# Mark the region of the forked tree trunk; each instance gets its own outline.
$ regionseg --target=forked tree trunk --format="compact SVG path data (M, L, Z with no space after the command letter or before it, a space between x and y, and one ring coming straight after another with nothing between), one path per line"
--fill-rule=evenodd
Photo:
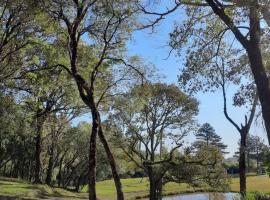
M242 130L240 142L240 150L239 163L239 167L240 185L240 192L241 196L245 196L246 194L246 148L247 132L244 131L246 130Z
M249 10L250 32L249 31L250 40L248 40L246 36L241 33L239 29L235 26L233 21L226 14L223 8L213 0L205 0L211 7L215 14L219 16L222 20L233 33L237 39L245 49L248 55L249 60L251 69L257 88L259 98L262 110L262 114L264 121L265 127L267 132L269 145L270 143L270 108L269 104L270 100L270 91L269 80L267 76L266 70L264 66L263 61L260 44L261 40L260 14L260 8L257 0L252 0L248 1L250 9Z
M269 81L268 79L262 62L262 58L260 48L258 43L253 42L254 44L250 46L248 53L251 65L251 67L255 82L257 86L258 92L259 97L262 109L262 113L266 130L267 132L268 137L268 141L270 144L270 105L269 107L270 97Z
M117 200L124 200L124 194L123 194L121 181L119 175L117 171L116 164L115 160L108 144L105 137L101 126L101 122L100 121L100 125L98 134L101 142L104 148L107 155L107 157L109 161L111 168L112 175L114 180L117 193Z
M257 88L260 102L261 104L262 109L262 113L266 130L267 132L269 145L270 143L270 108L269 104L270 100L270 93L269 80L267 76L263 61L261 50L261 44L260 46L261 39L260 16L260 12L258 4L258 0L252 0L252 3L250 7L250 15L249 13L250 25L251 28L250 33L250 41L248 47L246 48L247 50L251 68Z

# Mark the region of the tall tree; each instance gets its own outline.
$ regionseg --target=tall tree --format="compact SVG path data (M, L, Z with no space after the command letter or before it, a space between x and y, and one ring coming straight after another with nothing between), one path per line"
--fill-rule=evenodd
M149 191L151 200L160 199L162 194L163 178L169 169L170 163L174 157L176 152L183 144L182 138L192 129L194 118L198 111L198 102L194 99L189 97L182 92L174 85L168 85L160 83L152 84L148 83L142 86L136 86L128 93L123 97L118 98L115 105L114 115L112 117L112 122L118 134L122 135L121 144L118 139L118 145L134 163L146 173L149 179L150 187ZM162 144L166 139L169 140L173 145L170 149L166 149Z
M150 20L143 24L141 28L153 28L168 15L174 12L179 8L183 8L183 6L188 9L189 14L192 18L189 24L185 24L182 28L177 25L175 29L171 34L179 37L177 43L186 41L188 36L194 32L190 32L196 24L203 22L207 19L208 23L211 22L213 12L223 24L222 27L222 31L208 29L207 32L215 31L216 35L216 38L224 37L226 32L230 31L235 39L238 41L245 51L250 65L247 66L252 73L254 80L258 90L258 95L262 111L262 113L268 137L269 145L270 143L270 107L268 103L270 100L270 92L269 81L265 64L265 61L262 55L262 37L264 33L266 37L270 37L267 31L263 31L261 24L264 19L268 25L269 23L269 13L268 1L250 0L251 1L245 0L201 0L199 1L173 1L169 2L170 6L165 12L159 12L148 10L150 6L139 4L139 9L146 15L150 16ZM205 43L202 42L195 45L204 48ZM195 8L200 14L199 15L191 11ZM201 31L205 31L205 27L200 27ZM173 42L171 47L175 48L175 43Z
M246 51L248 56L252 73L258 90L258 95L259 97L266 129L268 135L269 145L270 143L270 106L267 104L270 100L270 92L269 81L262 56L261 43L262 30L261 29L260 8L258 0L246 1L245 5L248 9L248 13L246 18L249 24L248 30L249 34L248 33L249 38L248 39L242 31L241 33L241 26L240 29L235 21L238 19L234 19L226 13L226 5L216 0L206 0L206 1L213 11L226 25L229 30L231 30L235 37L243 47Z
M246 177L245 179L246 164L245 160L246 158L247 136L254 118L258 102L258 98L255 86L251 79L251 72L247 66L248 64L246 57L237 48L235 49L231 43L226 40L222 40L222 36L216 36L216 30L221 27L218 23L209 23L206 17L206 22L207 26L202 30L199 28L192 31L192 39L194 36L194 41L190 44L192 49L188 55L186 64L179 78L180 84L190 92L195 93L201 91L208 92L212 92L218 89L222 90L223 109L224 115L228 121L236 128L240 135L241 141L239 165L240 171L240 191L244 196L246 192ZM228 110L228 94L227 89L230 85L233 95L232 106L237 107L248 105L248 111L244 118L244 123L239 124L233 119ZM176 44L183 45L182 41L177 38L180 29L176 29L176 34L171 35L173 44L178 48ZM193 48L197 43L204 43L203 47ZM207 32L204 36L203 40L200 34L205 31ZM208 33L208 29L213 29L213 32ZM191 13L197 14L196 9ZM247 78L244 80L241 78L243 77ZM174 40L175 36L177 39Z
M35 127L36 136L35 137L36 146L35 155L35 183L41 183L42 181L40 176L41 172L42 164L41 160L43 131L44 125L50 114L59 112L62 110L71 110L79 107L78 97L72 88L76 85L68 81L63 73L63 69L59 68L53 68L49 69L51 61L55 56L59 56L54 46L50 45L47 46L41 43L41 44L33 46L26 50L29 59L24 63L27 69L17 77L15 83L10 86L17 90L19 94L23 96L22 98L28 109L33 115L33 120L32 122Z
M44 1L43 6L48 14L57 22L61 33L63 35L66 53L69 55L69 64L59 62L58 65L64 68L76 83L81 98L91 111L92 121L92 132L90 137L89 158L89 199L96 200L96 142L98 136L103 145L109 161L117 192L117 199L121 200L124 199L120 178L117 172L116 163L104 134L101 123L100 108L104 99L109 97L110 91L124 79L127 73L126 70L115 80L107 73L110 66L120 65L124 65L129 68L135 69L123 59L123 49L126 40L129 36L129 32L133 25L132 19L134 12L132 2L124 0L110 1L79 1L75 0L66 1L59 0L55 1ZM93 58L85 62L80 62L85 56L82 48L87 46ZM99 80L105 80L102 85L103 90L99 93L97 88ZM84 36L89 44L83 43Z

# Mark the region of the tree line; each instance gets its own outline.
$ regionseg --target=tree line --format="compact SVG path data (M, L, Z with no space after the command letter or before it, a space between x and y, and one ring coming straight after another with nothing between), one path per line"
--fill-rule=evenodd
M0 8L1 27L0 32L0 48L1 134L0 170L3 175L22 178L37 183L57 184L65 188L72 185L78 190L87 182L89 190L89 199L96 200L96 178L112 176L117 192L117 199L124 199L118 164L126 160L130 161L150 179L150 199L160 199L162 195L162 186L168 182L184 182L194 185L205 183L211 186L218 184L225 187L227 182L222 163L226 147L210 125L205 123L199 130L195 118L198 112L198 102L193 95L199 92L212 92L220 90L222 94L224 116L239 133L240 137L239 161L240 177L240 191L243 196L246 192L246 160L249 153L248 137L253 120L261 114L268 136L270 132L270 91L267 74L268 52L267 44L269 19L267 1L220 1L216 0L194 1L172 1L166 10L156 10L160 2L154 2L118 0L111 1L79 0L64 1L60 0L46 1L19 0L13 1L2 0ZM168 43L171 49L181 58L184 54L185 63L180 72L178 85L169 85L157 81L153 69L137 56L129 56L127 49L127 44L135 30L148 29L154 30L166 16L181 9L185 17L182 21L178 21L172 29ZM229 111L229 107L244 107L248 108L241 124L235 121ZM90 124L71 125L74 119L86 113L91 116ZM198 141L189 147L184 146L184 137L195 131ZM234 88L233 104L228 106L228 94L227 89L230 85Z

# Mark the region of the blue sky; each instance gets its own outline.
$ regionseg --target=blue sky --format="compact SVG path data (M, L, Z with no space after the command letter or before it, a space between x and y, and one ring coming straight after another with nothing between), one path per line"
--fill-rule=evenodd
M150 30L136 31L133 35L132 39L128 44L128 52L130 56L137 55L141 57L146 63L154 64L158 71L159 75L166 77L160 80L167 83L172 83L177 84L177 77L180 73L179 69L183 66L183 61L173 53L168 57L170 49L168 48L169 34L173 27L175 20L181 20L185 16L178 11L168 16L156 28L154 34ZM196 97L200 103L199 109L198 122L201 124L208 122L214 127L218 135L222 137L224 142L228 147L227 151L230 152L226 157L232 156L238 147L237 143L240 138L238 131L226 120L223 111L222 93L218 91L214 93L198 94ZM231 117L239 124L244 121L244 117L246 113L245 109L234 108L230 107L231 103L230 99L231 99L230 95L232 91L228 90L228 111ZM261 136L266 142L266 134L260 124L261 120L257 125L254 122L250 132L250 134ZM81 121L90 121L90 116L87 114L75 120L74 125ZM185 140L186 143L190 143L194 140L194 136L190 135Z
M170 50L167 45L169 40L169 33L173 28L173 24L175 19L179 18L179 12L171 15L161 22L153 34L150 30L138 31L134 33L133 38L128 45L129 55L137 55L144 59L145 62L154 64L160 74L166 76L162 81L169 83L173 83L177 84L177 77L180 73L179 69L183 66L183 61L173 53L167 58ZM198 94L196 96L200 103L200 111L197 119L200 124L207 122L211 124L219 135L222 136L224 143L228 145L228 152L230 152L226 157L232 156L238 147L237 143L240 138L237 131L226 119L223 113L223 108L222 93L218 91L214 93ZM231 116L237 123L243 122L246 111L245 109L233 108L232 107L228 109ZM262 137L266 140L266 135L261 125L253 125L251 129L251 134L257 135ZM195 136L189 136L186 140L186 142L192 142ZM231 105L230 96L233 92L228 91L229 106Z

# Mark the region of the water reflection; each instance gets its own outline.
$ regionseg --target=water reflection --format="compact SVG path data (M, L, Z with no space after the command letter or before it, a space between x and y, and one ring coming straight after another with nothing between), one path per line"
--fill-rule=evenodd
M163 198L163 200L235 200L239 199L238 196L239 198L238 194L234 193L200 193L196 194L191 194L181 195L166 197Z

